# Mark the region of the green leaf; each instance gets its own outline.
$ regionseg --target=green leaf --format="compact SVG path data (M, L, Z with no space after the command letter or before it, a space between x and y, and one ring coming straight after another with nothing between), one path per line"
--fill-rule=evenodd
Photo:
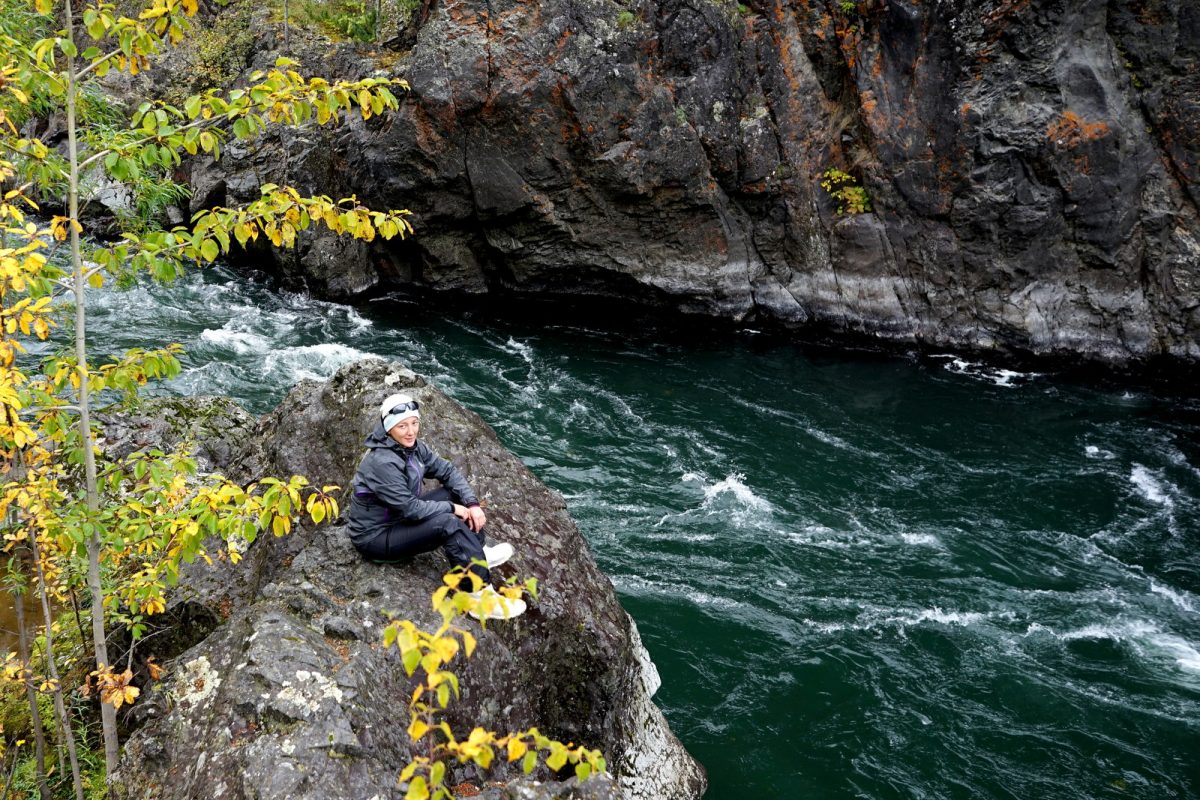
M592 768L590 764L580 762L576 765L575 770L576 776L580 782L584 781L590 776Z
M565 764L567 760L567 755L564 746L557 742L552 743L551 754L546 760L547 766L552 770L556 771L562 768Z
M414 648L404 653L402 660L407 676L412 676L421 659L421 654L418 648Z
M444 762L438 761L432 765L430 773L430 784L435 787L440 786L443 782L446 768Z
M199 115L201 108L201 99L199 95L193 95L185 100L184 105L184 111L189 119L194 119Z
M219 253L219 248L216 242L211 239L206 239L202 244L200 249L201 255L205 260L210 262L215 260Z
M535 750L528 750L523 759L522 766L523 772L528 775L532 772L536 765L537 761L537 754Z

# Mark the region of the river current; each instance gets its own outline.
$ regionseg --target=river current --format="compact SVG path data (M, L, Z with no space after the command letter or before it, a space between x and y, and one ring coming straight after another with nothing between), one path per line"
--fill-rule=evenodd
M401 360L480 414L543 481L560 491L641 632L664 680L658 699L677 735L710 771L710 798L1198 798L1200 787L1200 402L1078 386L1047 375L997 371L951 356L919 361L819 355L753 335L684 340L524 322L390 298L355 308L312 300L214 271L172 285L92 294L94 340L102 350L179 341L187 348L186 372L169 391L231 395L256 413L273 407L297 379L329 377L339 365L370 354Z

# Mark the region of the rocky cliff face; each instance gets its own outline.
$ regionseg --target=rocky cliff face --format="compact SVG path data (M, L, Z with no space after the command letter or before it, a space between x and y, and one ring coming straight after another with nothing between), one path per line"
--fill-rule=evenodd
M396 651L381 648L382 630L393 613L436 628L429 598L447 565L441 553L422 555L406 565L370 565L355 552L343 527L334 525L256 541L241 564L194 568L182 585L169 613L191 626L166 680L135 705L139 726L128 740L115 786L124 798L387 798L404 796L397 786L398 772L410 759L406 704L411 688ZM379 402L392 391L410 391L423 405L423 437L460 466L487 504L491 540L512 542L518 554L496 573L539 578L542 595L521 618L475 630L479 640L476 657L455 666L463 691L447 715L458 736L477 724L505 732L535 725L551 736L604 749L616 783L513 785L490 793L491 798L699 798L706 784L703 770L683 749L650 699L659 682L630 618L625 614L557 494L542 485L478 418L407 370L378 360L344 367L329 383L302 383L251 431L237 417L236 447L210 447L210 461L243 481L264 474L305 474L315 483L348 485ZM142 447L154 431L136 420L109 427L110 447ZM520 777L501 763L486 774L452 767L452 781L507 781Z
M727 0L438 0L424 5L393 43L412 44L384 69L412 82L402 112L328 132L284 132L260 149L194 168L195 206L248 199L253 179L289 179L311 190L414 210L418 236L407 243L361 245L308 235L297 252L273 254L279 269L326 296L344 298L398 284L478 293L606 296L749 323L862 335L910 345L1070 355L1120 362L1164 355L1194 363L1200 356L1200 6L1190 0L750 0L743 5ZM313 70L361 73L384 62L376 55L308 46L294 52ZM866 191L871 211L851 214L820 182L835 167ZM265 64L278 52L263 50L253 57Z

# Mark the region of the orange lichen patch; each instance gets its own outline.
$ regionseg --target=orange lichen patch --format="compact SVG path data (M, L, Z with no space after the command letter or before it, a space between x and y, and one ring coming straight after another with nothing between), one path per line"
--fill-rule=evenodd
M773 27L771 33L773 43L780 55L780 64L783 70L785 78L789 87L795 95L799 93L799 82L794 74L790 43L790 38L782 33L789 27L787 13L781 3L777 2L772 9L772 16L779 27Z
M965 118L970 112L972 107L970 103L964 102L959 109L959 113L961 117Z
M837 27L836 32L839 41L839 45L845 59L848 68L853 70L857 61L857 54L860 37L860 33L857 25L849 25L842 27Z
M560 126L561 141L565 144L575 139L579 139L582 134L582 130L577 122L567 121Z
M1164 24L1166 20L1163 9L1154 3L1146 3L1139 8L1136 13L1139 23L1148 26L1158 26Z
M986 26L992 28L990 41L997 41L1004 29L1003 23L1006 18L1022 12L1031 5L1032 0L1003 0L993 11L985 15L983 19Z
M1104 121L1091 123L1084 121L1077 113L1070 111L1066 111L1054 122L1047 128L1047 138L1058 144L1070 147L1075 147L1087 141L1094 141L1107 136L1110 132L1109 126Z
M423 107L418 105L414 109L413 118L415 125L415 139L420 149L425 152L433 152L439 150L442 146L443 140L438 131L438 127L430 115Z
M482 791L479 787L468 782L463 782L452 787L452 791L456 797L475 797L480 795Z
M833 29L833 17L828 13L824 13L818 20L818 25L813 32L816 37L822 40L827 39L829 31Z
M519 23L523 21L528 13L528 11L518 8L512 8L495 13L496 25L509 25L509 23ZM516 24L509 26L516 28Z

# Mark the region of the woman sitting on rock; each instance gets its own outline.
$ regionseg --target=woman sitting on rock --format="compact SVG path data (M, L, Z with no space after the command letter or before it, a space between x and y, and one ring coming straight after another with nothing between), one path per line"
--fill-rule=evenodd
M489 618L511 618L524 612L524 600L506 598L491 589L489 569L506 562L514 553L511 545L504 543L484 547L486 518L471 487L456 466L435 454L428 445L418 439L421 415L419 403L407 394L394 394L385 399L380 408L380 421L366 439L367 450L354 476L347 520L352 543L363 556L372 561L393 561L442 548L452 566L469 568L485 582L480 594L491 595ZM442 482L442 487L423 494L423 483L426 474Z

